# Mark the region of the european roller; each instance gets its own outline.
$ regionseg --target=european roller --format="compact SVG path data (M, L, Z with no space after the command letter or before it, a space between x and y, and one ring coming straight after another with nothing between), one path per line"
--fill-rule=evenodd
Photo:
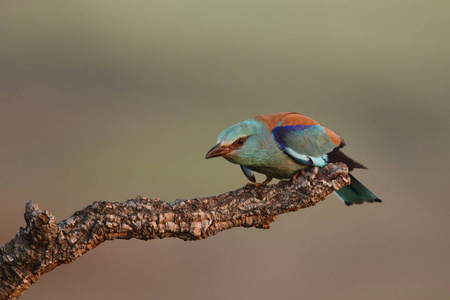
M273 178L286 179L293 176L302 169L314 166L321 167L330 162L341 162L347 165L350 171L356 168L367 169L363 165L349 157L340 150L346 145L342 138L316 121L299 113L291 112L257 116L234 125L225 130L219 135L217 144L207 153L205 158L222 157L235 164L239 164L245 176L252 182L256 182L253 171L265 174L267 178L262 184L268 184ZM365 202L382 202L379 198L362 184L350 173L351 184L342 188L335 192L346 205L359 204Z

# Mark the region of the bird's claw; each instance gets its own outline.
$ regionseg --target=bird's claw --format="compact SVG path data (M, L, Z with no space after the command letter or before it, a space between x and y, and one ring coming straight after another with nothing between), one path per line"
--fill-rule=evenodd
M245 187L254 187L258 188L258 187L267 185L272 179L272 177L267 177L266 180L265 180L261 183L256 182L254 183L250 183L252 182L247 183Z
M265 180L260 184L262 185L266 185L271 182L272 178L273 177L267 177L266 180Z
M259 182L252 183L250 182L246 184L245 187L251 188L255 187L257 188L262 185L264 184L262 183L257 183Z
M301 170L295 173L294 174L292 177L294 183L296 181L298 176L303 175L303 170Z

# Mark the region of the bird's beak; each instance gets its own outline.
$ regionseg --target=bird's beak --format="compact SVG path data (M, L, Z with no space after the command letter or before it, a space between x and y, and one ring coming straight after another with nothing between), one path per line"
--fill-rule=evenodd
M221 156L225 156L230 153L231 149L228 147L224 146L219 143L209 150L205 157L205 159L213 158L216 157Z

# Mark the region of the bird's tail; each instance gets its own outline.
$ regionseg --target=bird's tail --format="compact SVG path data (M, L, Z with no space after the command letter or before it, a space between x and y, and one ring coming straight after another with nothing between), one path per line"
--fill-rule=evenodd
M355 178L350 174L349 175L351 179L351 184L342 188L335 192L340 199L347 205L349 206L353 204L361 204L365 202L382 202L378 197Z

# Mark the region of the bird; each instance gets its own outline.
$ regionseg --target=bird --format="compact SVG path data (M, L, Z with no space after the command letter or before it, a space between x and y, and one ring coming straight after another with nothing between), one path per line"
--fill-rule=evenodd
M274 178L283 180L294 177L303 169L313 167L322 167L329 163L341 162L347 165L350 172L357 168L368 169L364 166L343 153L341 149L346 145L343 139L335 133L311 118L296 112L282 112L265 115L259 115L236 124L224 130L218 137L217 144L208 151L205 158L223 157L230 162L239 165L247 179L255 184L256 180L253 171L267 175L266 179L261 184L266 185ZM359 204L366 202L381 202L380 198L368 189L350 173L351 184L334 192L346 205Z

